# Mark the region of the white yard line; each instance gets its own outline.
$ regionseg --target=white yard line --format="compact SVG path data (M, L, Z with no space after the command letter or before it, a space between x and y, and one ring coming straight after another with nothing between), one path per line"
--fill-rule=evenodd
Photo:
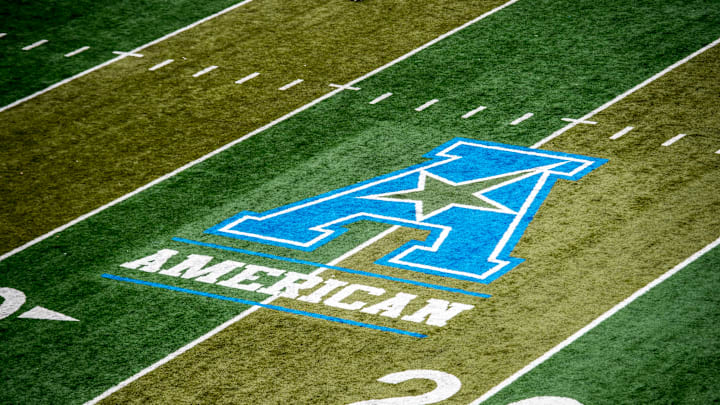
M647 292L687 266L712 249L720 245L720 237L697 252L690 257L630 296L577 332L493 388L468 405L477 405L485 401L526 374L564 348L579 338ZM720 37L706 46L664 69L643 82L587 114L577 121L585 121L661 77L681 65L720 43ZM530 147L538 148L553 139L580 123L576 121L559 130ZM617 139L634 128L627 127L610 138Z
M168 59L164 61L157 64L153 66L148 69L149 71L153 71L157 70L174 62L174 59Z
M720 43L720 37L714 41L671 65L622 94L609 101L596 109L583 116L580 120L585 121L604 110L644 87L697 56ZM555 132L554 133L531 146L531 148L538 148L577 125L577 122L573 122Z
M499 384L468 405L475 405L480 404L520 378L564 348L569 345L640 297L705 254L720 244L720 238L718 238L682 262L630 296L600 316L571 336Z
M666 147L669 146L673 144L679 140L685 137L688 134L683 134L681 133L670 139L661 144Z
M0 108L0 112L7 110L39 96L72 81L127 57L127 55L120 55L116 57L70 77L62 80L46 88L9 104ZM254 1L252 0L245 0L236 4L175 31L132 50L130 53L136 53L151 46L170 38L210 20L227 13L241 6Z
M0 34L0 38L4 37L8 34L4 32L3 32L1 33Z
M29 45L22 48L22 50L27 51L42 45L50 41L46 40L45 38L34 43Z
M84 46L75 50L65 54L64 57L71 57L76 55L89 49L91 48L88 46Z
M91 405L97 403L130 384L176 358L201 343L223 330L261 308L258 306L253 306L238 315L213 329L190 343L184 346L148 367L142 370L136 374L104 392L97 397L85 403L85 405ZM270 296L261 302L263 304L268 304L275 300L278 296Z
M614 140L616 140L628 133L634 129L634 127L630 126L628 126L610 137L609 139Z

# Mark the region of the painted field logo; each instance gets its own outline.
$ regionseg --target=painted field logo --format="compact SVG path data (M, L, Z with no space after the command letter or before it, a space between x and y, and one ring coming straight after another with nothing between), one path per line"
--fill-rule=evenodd
M607 160L494 143L457 138L425 154L427 162L262 213L242 212L209 229L207 233L306 251L311 251L345 233L345 226L357 221L366 220L426 230L431 232L425 241L411 241L376 262L382 265L488 284L523 261L509 255L557 179L578 180Z

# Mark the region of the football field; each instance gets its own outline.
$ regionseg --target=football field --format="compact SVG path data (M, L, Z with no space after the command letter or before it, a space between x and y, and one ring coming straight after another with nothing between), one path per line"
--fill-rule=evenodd
M2 338L0 403L483 404L703 404L720 402L720 297L720 2L714 0L572 1L521 0L503 1L232 1L68 2L57 0L49 4L12 2L2 6L0 33L2 104L0 111L0 334Z

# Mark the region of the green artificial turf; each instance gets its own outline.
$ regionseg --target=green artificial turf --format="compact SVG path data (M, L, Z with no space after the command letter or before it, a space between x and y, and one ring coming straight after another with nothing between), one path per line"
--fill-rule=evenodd
M173 236L215 241L202 231L243 210L264 211L420 162L424 153L456 136L530 145L566 124L560 118L581 115L720 36L720 9L707 2L641 2L627 9L610 2L521 2L360 84L358 92L346 91L134 197L0 262L0 284L21 290L34 302L82 320L78 323L51 324L11 318L2 321L3 344L0 401L49 403L86 401L244 310L241 305L101 279L103 272L168 283L168 277L121 268L120 264L166 248L269 266L273 261L171 242ZM717 157L707 147L717 138L713 112L713 58L706 65L694 65L670 87L681 92L700 83L704 121L691 121L670 93L664 99L653 96L655 113L625 116L629 104L618 104L591 133L577 128L547 146L551 149L609 158L610 163L580 182L557 184L514 254L527 262L488 287L461 285L493 294L490 300L471 302L478 307L444 328L421 327L431 336L423 341L262 310L107 400L113 402L343 403L398 394L398 388L373 381L387 373L415 368L436 368L459 376L465 387L453 401L467 403L717 236L718 195ZM240 93L230 79L242 77L240 68L189 86L168 69L159 81L145 69L177 51L159 51L152 61L128 60L101 74L122 74L104 88L89 79L48 96L48 104L75 94L80 98L37 119L30 114L43 108L33 103L8 111L16 147L27 141L21 135L49 127L49 140L66 128L83 128L89 134L122 140L100 151L88 143L87 154L128 155L128 160L88 160L86 171L100 171L99 177L64 177L49 170L39 186L57 177L57 192L67 203L87 197L90 205L242 133L233 99ZM615 145L606 140L611 133L637 121L656 122L668 111L674 112L674 125L696 125L700 142L660 151L657 141L669 135L657 130ZM326 263L380 230L365 224L326 249L297 256ZM261 106L278 99L269 111L280 112L304 100L269 91L298 77L277 75L256 90ZM461 302L469 299L328 272L336 277ZM327 91L327 76L319 71L303 96L309 98ZM175 67L186 76L210 64L212 57ZM190 280L170 279L174 285L228 293L219 286L205 286ZM9 187L3 193L12 202L35 194ZM12 206L29 210L37 221L43 220L30 199ZM516 128L506 124L528 111L536 116ZM459 116L480 104L489 109L466 121ZM420 113L413 109L434 97L442 102ZM114 89L82 109L98 88ZM367 102L390 90L396 95L374 106ZM369 318L389 326L411 328L407 322ZM73 113L55 127L44 126L62 112ZM314 268L275 262L273 266L308 272ZM118 172L96 169L108 162L119 165ZM315 306L330 315L355 315ZM149 146L134 144L150 132ZM52 208L63 203L41 194ZM262 299L261 294L237 294L242 298ZM269 247L252 246L255 250L284 253ZM213 49L228 48L223 37ZM132 88L130 99L121 89Z

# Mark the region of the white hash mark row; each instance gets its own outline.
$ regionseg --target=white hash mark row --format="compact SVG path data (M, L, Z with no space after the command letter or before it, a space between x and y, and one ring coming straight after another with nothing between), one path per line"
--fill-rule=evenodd
M562 121L579 124L597 125L596 121L568 118L561 118ZM460 116L464 119L470 118L480 112L487 109L487 106L479 106ZM627 126L610 137L611 140L617 140L634 129L634 126ZM533 113L529 112L512 121L509 125L516 126L525 121L533 117ZM439 99L431 99L414 110L420 112L439 102ZM371 100L369 104L376 104L392 96L393 92L387 92ZM254 72L236 81L235 84L241 84L246 82L259 76L260 72ZM280 87L278 90L285 91L303 82L303 79L297 79ZM174 62L174 59L168 59L149 68L148 70L153 71L157 70ZM328 86L343 90L350 90L359 91L360 88L347 85L341 85L332 83ZM198 77L218 68L218 66L212 65L193 74L193 77ZM688 134L679 134L674 137L664 142L662 146L670 146ZM142 55L138 55L126 53L129 56L135 56L142 57ZM720 155L720 149L714 153ZM115 53L121 54L119 51Z
M46 39L42 39L22 48L23 51L28 51L38 47L44 44L50 42ZM71 57L90 49L90 46L85 46L64 54L64 57ZM0 39L8 34L7 33L0 33Z
M681 133L667 140L660 145L667 148L688 135L684 133ZM609 139L613 140L617 140L631 131L636 127L628 126L611 136ZM718 150L713 153L720 155L720 150Z

